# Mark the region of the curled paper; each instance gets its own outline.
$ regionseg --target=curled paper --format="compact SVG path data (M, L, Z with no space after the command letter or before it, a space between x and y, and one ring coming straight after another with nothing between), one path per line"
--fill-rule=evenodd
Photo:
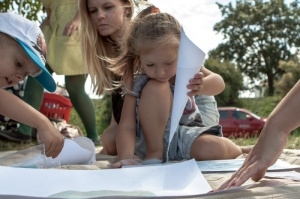
M188 91L187 87L189 80L193 78L195 74L199 72L202 65L205 57L205 53L196 45L189 39L185 32L182 26L181 30L178 59L176 75L174 94L173 105L172 109L171 122L169 140L169 144L173 137L178 125L188 99L187 95Z
M60 167L61 165L82 164L93 164L96 162L95 153L95 147L93 142L89 139L85 137L78 137L73 140L71 139L65 139L64 146L60 154L56 158L46 157L45 154L44 144L42 144L18 151L14 153L4 156L0 158L0 165L3 166L17 167L28 168L45 168Z

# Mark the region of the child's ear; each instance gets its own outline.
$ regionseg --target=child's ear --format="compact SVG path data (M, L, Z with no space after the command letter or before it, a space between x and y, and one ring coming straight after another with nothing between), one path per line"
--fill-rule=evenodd
M124 13L124 15L128 18L130 18L131 14L131 9L129 8L125 8Z

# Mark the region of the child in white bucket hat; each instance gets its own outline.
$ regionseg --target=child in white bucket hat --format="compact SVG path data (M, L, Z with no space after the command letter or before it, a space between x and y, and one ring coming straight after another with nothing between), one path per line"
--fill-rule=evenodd
M57 129L52 124L47 117L42 114L30 106L14 95L2 89L11 86L24 79L28 75L32 76L47 90L51 92L55 91L56 87L56 83L45 67L46 46L42 32L37 24L17 14L11 13L0 13L0 97L0 114L4 115L10 118L36 128L40 139L45 145L45 152L47 156L56 157L60 152L63 146L63 137Z

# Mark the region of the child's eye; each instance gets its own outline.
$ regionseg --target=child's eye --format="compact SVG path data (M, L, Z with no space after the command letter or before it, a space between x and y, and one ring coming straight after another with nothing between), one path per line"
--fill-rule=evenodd
M105 10L109 10L113 8L115 6L105 6L104 8Z
M153 64L146 64L147 67L153 67L155 65Z
M22 67L22 64L21 63L17 61L16 66L20 68Z
M166 65L168 65L168 66L173 64L175 62L173 61L169 62L167 62Z

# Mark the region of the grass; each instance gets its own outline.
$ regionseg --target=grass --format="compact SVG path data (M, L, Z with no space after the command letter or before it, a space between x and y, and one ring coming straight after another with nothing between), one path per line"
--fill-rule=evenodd
M280 100L280 97L264 97L266 98L252 99L242 99L239 107L245 108L262 117L267 117L270 113L273 110ZM103 99L99 99L93 100L95 108L97 124L97 129L100 135L110 122L111 114L111 102L109 97L104 97ZM33 146L37 144L35 141L29 144L21 144L4 141L0 141L0 151L15 150L21 150ZM292 149L300 149L300 130L298 127L289 138L288 142L285 148ZM233 142L240 146L253 145L257 142L257 138L230 138ZM78 126L83 132L85 135L85 130L79 117L74 109L72 109L69 123Z
M242 108L245 108L258 115L261 117L262 117L266 118L276 106L279 102L281 99L281 97L279 96L275 96L273 97L255 98L244 98L240 100L242 104L238 105Z
M38 144L36 143L38 142L34 141L28 144L12 143L14 142L1 141L0 139L0 151L19 150L25 149ZM298 130L295 132L290 136L286 145L285 148L290 149L300 149L300 131ZM256 138L230 138L233 142L240 146L244 146L253 145L256 143L258 138L254 137Z

